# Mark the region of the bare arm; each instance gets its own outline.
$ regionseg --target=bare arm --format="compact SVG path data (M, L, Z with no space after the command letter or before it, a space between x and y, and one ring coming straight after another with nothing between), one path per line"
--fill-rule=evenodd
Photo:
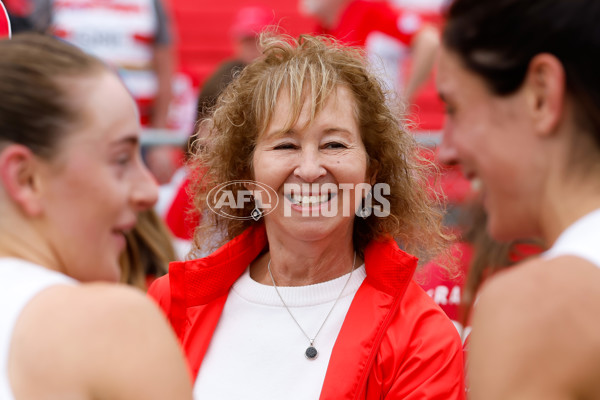
M432 70L439 45L439 33L435 27L427 25L418 32L411 45L412 53L412 59L411 72L407 79L405 93L405 98L407 102L411 103L416 92L426 81L429 77Z
M190 379L181 351L169 326L156 306L140 292L129 288L109 285L83 285L76 287L54 287L39 295L30 303L28 312L24 314L15 331L19 339L13 342L14 351L11 355L11 381L17 398L75 398L91 399L142 400L192 399Z
M172 79L174 71L174 57L171 45L154 45L154 67L158 83L158 91L154 103L152 119L151 123L153 128L165 128L167 124L167 118L172 95Z
M119 327L103 334L97 341L103 343L106 348L115 347L114 351L102 353L103 368L99 362L95 391L99 398L122 399L191 399L191 388L189 374L180 348L171 329L163 315L152 302L140 293L124 293L115 296L112 306L119 310L107 310L106 323L112 327Z

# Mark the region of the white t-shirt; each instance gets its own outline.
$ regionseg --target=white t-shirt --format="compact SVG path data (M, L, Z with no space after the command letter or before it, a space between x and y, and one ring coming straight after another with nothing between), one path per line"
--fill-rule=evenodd
M283 298L301 327L311 338L316 334L346 283L346 288L315 340L314 345L319 354L315 360L309 360L304 355L310 343L283 305L273 286L261 284L251 279L248 270L237 280L230 291L222 314L196 380L194 388L194 398L199 399L239 400L263 399L317 399L320 394L333 347L353 298L366 276L364 265L354 271L348 282L348 274L330 281L302 287L278 287Z
M10 400L14 399L8 377L8 360L14 327L23 309L35 296L48 287L61 284L76 284L75 280L63 274L23 260L14 258L0 258L0 378L0 400Z

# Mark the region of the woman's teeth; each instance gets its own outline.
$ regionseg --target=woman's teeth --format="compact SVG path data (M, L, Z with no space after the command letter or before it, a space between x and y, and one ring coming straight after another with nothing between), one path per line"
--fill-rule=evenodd
M305 207L311 206L327 202L330 199L328 194L317 195L305 196L294 194L290 196L292 201L295 204Z
M471 188L473 191L473 192L477 193L481 191L482 187L482 182L480 178L474 178L470 180Z

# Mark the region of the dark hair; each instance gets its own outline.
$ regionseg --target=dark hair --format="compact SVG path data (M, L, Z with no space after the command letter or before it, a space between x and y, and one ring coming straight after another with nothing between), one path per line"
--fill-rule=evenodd
M89 76L107 69L102 62L71 45L42 34L25 33L15 35L9 40L0 40L0 145L7 142L20 144L28 147L36 154L45 158L51 158L58 142L68 125L77 121L78 111L76 102L69 100L67 79Z
M530 62L535 55L549 52L560 60L565 71L567 92L576 105L577 121L583 128L593 133L595 142L600 146L600 58L595 55L600 47L600 2L596 0L455 0L446 11L447 22L443 36L444 45L459 56L466 67L481 76L496 95L507 95L516 91L523 82Z

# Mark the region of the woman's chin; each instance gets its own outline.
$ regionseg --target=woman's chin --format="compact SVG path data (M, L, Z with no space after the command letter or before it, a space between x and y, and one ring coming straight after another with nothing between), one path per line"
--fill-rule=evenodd
M524 237L522 229L518 226L510 226L506 224L506 221L502 222L495 219L491 216L488 216L487 229L488 235L494 240L498 242L509 242L513 240L519 239Z
M85 277L79 280L83 282L98 282L115 283L119 283L122 275L120 265L118 261L114 262L108 262L102 265L97 266L93 274Z
M284 234L296 240L306 242L313 242L331 240L339 241L344 235L339 232L344 232L348 230L347 225L347 221L338 218L321 216L319 217L302 217L289 219L284 226L286 233Z

